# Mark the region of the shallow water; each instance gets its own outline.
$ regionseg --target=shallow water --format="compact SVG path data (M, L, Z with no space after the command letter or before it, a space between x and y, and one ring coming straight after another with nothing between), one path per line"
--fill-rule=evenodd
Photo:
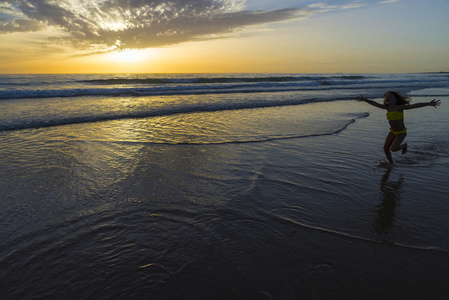
M409 151L405 156L395 155L398 164L391 169L376 165L383 158L382 143L388 131L384 111L353 101L339 101L288 106L190 113L143 118L129 118L109 121L0 132L0 239L0 295L4 299L89 298L203 299L212 298L280 298L284 299L345 297L372 298L444 298L449 292L446 281L449 275L448 174L449 153L447 133L448 98L442 98L444 104L437 110L426 108L406 113Z

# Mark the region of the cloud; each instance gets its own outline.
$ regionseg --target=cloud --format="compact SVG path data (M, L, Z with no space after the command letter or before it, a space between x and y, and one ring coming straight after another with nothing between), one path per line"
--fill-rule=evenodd
M386 1L382 1L379 3L385 4L392 3L396 3L400 1L401 0L384 0Z
M350 3L338 4L334 3L331 5L321 2L315 3L308 5L309 8L319 10L319 12L325 12L338 10L347 9L359 8L367 5L366 3L362 3L359 1L355 1ZM394 1L399 1L397 0L393 0ZM393 1L391 0L389 0L389 1Z
M0 33L36 31L51 27L66 33L64 40L72 45L83 49L96 48L122 49L132 48L136 49L171 45L189 41L201 40L223 36L248 27L290 20L308 16L313 12L306 9L290 8L266 11L259 10L255 11L244 10L244 0L92 0L0 0Z
M0 33L24 32L33 31L38 31L40 30L44 27L41 23L34 20L20 19L14 19L13 21L9 21L5 18L0 18L0 22L5 22L2 24L0 23Z

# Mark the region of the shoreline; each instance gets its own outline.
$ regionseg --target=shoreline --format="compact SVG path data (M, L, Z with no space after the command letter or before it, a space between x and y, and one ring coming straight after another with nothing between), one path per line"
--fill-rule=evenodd
M395 155L402 163L390 169L379 167L375 163L384 157L382 146L388 130L385 111L353 101L339 101L278 108L180 115L158 118L91 123L6 133L1 138L9 137L0 149L0 191L3 200L0 204L1 235L8 237L0 242L0 295L7 299L54 296L104 299L127 296L165 298L296 298L300 297L321 298L350 297L371 299L388 298L444 298L449 292L446 282L449 275L448 213L449 206L444 200L449 193L446 180L449 175L449 141L446 137L449 98L443 98L441 107L413 110L406 113L409 151L405 156ZM330 130L361 113L370 114L347 125L344 130L328 135L250 143L210 145L170 145L149 143L152 138L197 138L201 136L253 136Z

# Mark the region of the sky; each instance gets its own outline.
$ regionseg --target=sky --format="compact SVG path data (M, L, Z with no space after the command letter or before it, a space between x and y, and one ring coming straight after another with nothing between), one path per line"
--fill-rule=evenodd
M19 73L337 73L389 73L449 71L449 0L339 0L317 1L293 0L75 0L0 0L0 73L6 74Z

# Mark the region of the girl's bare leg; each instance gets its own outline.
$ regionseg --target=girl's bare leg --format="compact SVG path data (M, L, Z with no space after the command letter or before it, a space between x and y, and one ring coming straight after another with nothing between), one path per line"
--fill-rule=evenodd
M408 144L406 143L404 143L402 149L402 154L408 153L407 152Z
M396 137L390 132L387 136L385 140L384 146L383 148L386 156L390 164L393 165L394 163L394 161L393 161L390 149Z
M394 152L401 150L402 150L402 154L405 154L407 151L407 143L401 144L404 140L406 136L406 133L402 133L402 134L397 135L393 141L393 142L391 145L390 150Z

